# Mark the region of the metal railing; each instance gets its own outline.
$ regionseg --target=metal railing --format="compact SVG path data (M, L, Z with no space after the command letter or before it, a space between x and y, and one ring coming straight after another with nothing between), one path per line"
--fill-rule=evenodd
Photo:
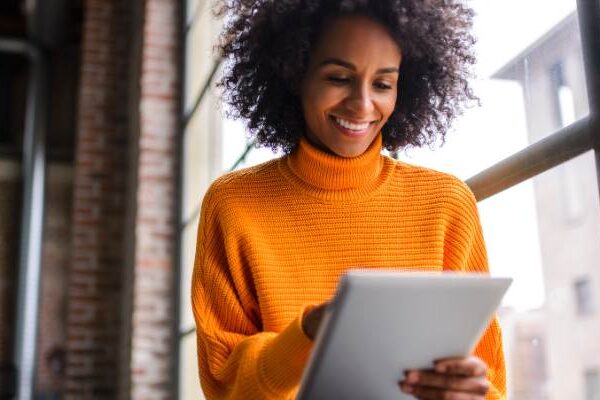
M498 193L508 189L522 182L576 157L592 148L592 142L590 133L592 121L589 117L578 121L537 142L470 178L466 182L473 192L477 200L481 201Z

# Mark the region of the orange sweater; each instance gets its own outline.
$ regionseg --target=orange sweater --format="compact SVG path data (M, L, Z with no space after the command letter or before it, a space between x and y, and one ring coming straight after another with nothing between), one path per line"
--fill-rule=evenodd
M352 267L433 271L451 270L456 271L487 272L487 259L474 196L464 183L449 175L395 161L380 154L382 140L380 135L363 155L352 159L344 159L323 153L303 139L293 154L255 167L225 175L213 183L203 200L192 285L192 302L197 327L198 359L202 385L207 399L290 399L294 397L312 345L301 329L301 318L307 307L330 299L341 275ZM493 386L488 399L505 398L505 371L500 329L495 319L474 352L490 366L489 379Z

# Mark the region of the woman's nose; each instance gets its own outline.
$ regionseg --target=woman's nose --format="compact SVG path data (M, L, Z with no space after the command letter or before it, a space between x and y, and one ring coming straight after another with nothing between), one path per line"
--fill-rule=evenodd
M361 84L354 87L350 96L347 100L347 107L354 113L358 116L367 116L374 110L373 100L368 86Z

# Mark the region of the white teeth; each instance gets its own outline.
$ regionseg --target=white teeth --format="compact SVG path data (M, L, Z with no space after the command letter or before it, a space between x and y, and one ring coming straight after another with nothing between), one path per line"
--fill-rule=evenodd
M362 131L368 128L369 124L367 121L367 123L359 124L354 124L348 121L335 117L336 122L343 127L347 129L358 131Z

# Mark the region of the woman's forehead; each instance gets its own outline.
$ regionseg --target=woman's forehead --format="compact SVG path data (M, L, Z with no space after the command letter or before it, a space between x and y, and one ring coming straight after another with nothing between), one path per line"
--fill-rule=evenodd
M352 63L369 61L377 63L390 64L384 67L398 65L401 57L401 52L398 45L389 33L386 27L369 17L356 15L338 17L329 21L323 29L311 55L311 64L320 63L328 59L336 59Z

